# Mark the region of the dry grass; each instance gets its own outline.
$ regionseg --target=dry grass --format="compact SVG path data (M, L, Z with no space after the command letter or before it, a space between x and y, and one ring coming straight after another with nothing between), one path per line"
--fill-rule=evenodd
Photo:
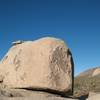
M91 91L96 92L100 92L100 73L99 75L92 77L93 76L89 77L85 75L84 76L80 76L79 78L79 76L75 78L74 87L74 96L79 96L87 94Z

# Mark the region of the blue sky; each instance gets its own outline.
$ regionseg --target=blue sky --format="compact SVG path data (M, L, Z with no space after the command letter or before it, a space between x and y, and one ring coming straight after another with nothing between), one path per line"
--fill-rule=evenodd
M89 68L93 67L100 66L100 15L100 1L98 0L0 0L0 59L2 58L11 46L11 42L13 41L20 40L32 40L40 38L40 37L49 36L60 38L64 40L68 45L72 52L74 60L75 66L75 74L77 74Z

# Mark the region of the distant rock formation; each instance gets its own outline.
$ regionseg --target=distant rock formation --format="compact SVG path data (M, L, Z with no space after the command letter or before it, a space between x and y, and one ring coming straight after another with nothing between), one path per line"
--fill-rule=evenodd
M11 88L21 88L37 90L42 90L49 91L55 93L59 93L63 94L63 93L67 95L72 94L73 88L74 68L73 68L74 66L71 53L69 49L62 40L54 38L47 37L34 41L27 41L25 42L21 41L13 42L14 46L10 48L10 49L0 63L0 82L4 87Z
M86 77L84 76L88 77L92 77L93 73L96 69L96 67L94 68L92 68L82 72L78 75L76 76L79 77Z
M100 67L99 67L95 69L92 75L93 76L99 75L100 73Z
M95 68L91 68L87 70L82 72L78 75L76 76L79 77L93 77L100 74L100 67L93 67Z
M92 99L91 95L90 97L91 92L98 93L99 93L98 96L100 96L100 67L94 67L96 68L92 68L85 71L81 73L77 76L73 79L75 79L74 84L75 82L74 87L74 95L78 97L82 97L80 96L85 95L87 96L89 93L89 99L86 100L99 100L99 98L97 99Z

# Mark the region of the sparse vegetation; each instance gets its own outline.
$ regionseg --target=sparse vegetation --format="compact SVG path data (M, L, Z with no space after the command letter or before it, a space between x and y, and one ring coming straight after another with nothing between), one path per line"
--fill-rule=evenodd
M83 95L87 95L90 91L95 92L100 92L100 74L98 75L97 75L93 77L92 76L88 77L87 75L79 76L74 79L75 80L74 85L74 96L79 97Z

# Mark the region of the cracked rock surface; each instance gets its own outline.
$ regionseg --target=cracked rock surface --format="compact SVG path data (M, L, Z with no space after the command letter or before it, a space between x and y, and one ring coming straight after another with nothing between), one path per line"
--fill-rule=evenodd
M30 41L18 42L9 49L9 50L0 63L0 84L2 87L13 88L19 88L45 90L52 92L63 93L68 94L66 95L72 94L73 86L73 67L74 67L71 53L69 49L63 41L59 39L47 37L34 41Z

